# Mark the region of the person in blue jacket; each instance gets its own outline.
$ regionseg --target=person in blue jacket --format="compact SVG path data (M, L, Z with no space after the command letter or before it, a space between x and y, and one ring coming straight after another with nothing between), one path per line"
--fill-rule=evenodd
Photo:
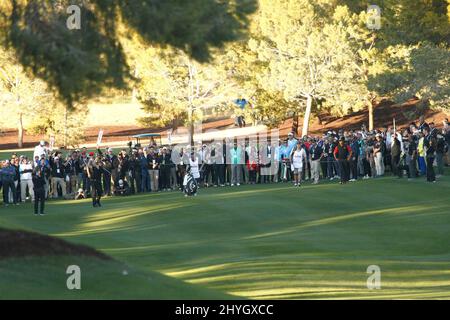
M16 171L14 167L11 164L9 160L5 160L5 166L2 168L0 173L2 182L3 190L3 201L5 206L8 206L10 204L9 199L9 194L10 190L12 192L12 196L13 204L17 205L17 196L16 194L17 190L14 181L16 175Z

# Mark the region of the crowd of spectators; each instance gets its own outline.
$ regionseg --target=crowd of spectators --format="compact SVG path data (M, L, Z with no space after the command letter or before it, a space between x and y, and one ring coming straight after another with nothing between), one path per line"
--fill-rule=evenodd
M173 148L169 146L159 146L154 143L147 146L129 146L116 153L112 148L98 149L90 152L85 148L64 153L59 150L50 150L44 141L34 148L33 158L15 154L0 163L0 186L3 190L3 202L5 206L27 201L35 201L35 213L44 213L44 199L54 198L75 199L92 198L93 206L101 206L100 196L127 196L132 194L176 190L182 190L185 173L189 171L202 187L239 186L243 184L256 184L290 182L299 187L306 181L316 184L323 180L339 180L340 184L384 176L387 171L399 178L406 176L410 179L421 177L433 183L444 174L444 167L449 165L450 131L447 118L440 129L433 123L426 123L422 116L418 122L401 129L390 127L383 130L367 131L364 127L359 130L328 131L320 136L295 137L294 133L289 133L287 139L280 140L275 143L259 144L247 139L208 143L197 147Z

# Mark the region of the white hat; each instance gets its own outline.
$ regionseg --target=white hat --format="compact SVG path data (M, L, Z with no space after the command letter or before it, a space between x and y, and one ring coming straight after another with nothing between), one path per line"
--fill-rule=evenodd
M43 140L40 141L40 146L44 146L45 145L45 141Z
M123 185L124 183L125 182L121 179L118 181L119 185Z

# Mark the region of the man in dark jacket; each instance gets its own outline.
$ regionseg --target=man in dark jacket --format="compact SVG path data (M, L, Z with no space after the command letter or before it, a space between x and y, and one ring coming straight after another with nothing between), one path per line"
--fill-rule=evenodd
M78 154L75 150L71 155L65 166L67 175L69 175L69 181L70 193L71 193L75 194L77 191L81 183L80 178L82 172L82 168Z
M433 166L437 144L437 140L434 134L430 132L429 128L424 128L423 131L425 136L424 140L424 144L426 147L426 171L427 181L430 182L436 182L436 178Z
M46 183L43 171L39 168L41 167L36 167L36 168L33 173L32 178L33 183L34 199L34 214L36 215L41 214L39 215L44 215L45 197L45 185Z
M131 191L134 194L140 192L141 182L141 168L139 158L138 160L137 150L133 150L130 155L128 162L129 170L129 176Z
M12 192L12 196L13 204L18 205L17 200L16 187L14 183L14 180L16 176L16 171L15 167L12 166L9 160L5 160L5 165L1 170L2 181L3 189L3 197L4 205L7 206L9 205L9 194L10 190Z
M171 157L166 147L162 147L162 152L160 158L160 162L161 182L161 186L163 191L171 190L170 177L170 170L172 163Z
M401 152L401 145L399 140L398 139L396 134L395 133L392 137L391 154L391 164L393 175L397 175L400 179L402 176L402 170L399 169L400 160Z
M61 188L62 192L62 196L65 197L66 193L66 181L65 179L66 175L65 168L61 162L60 158L58 157L54 157L51 163L51 170L53 198L57 198L58 196L58 184Z

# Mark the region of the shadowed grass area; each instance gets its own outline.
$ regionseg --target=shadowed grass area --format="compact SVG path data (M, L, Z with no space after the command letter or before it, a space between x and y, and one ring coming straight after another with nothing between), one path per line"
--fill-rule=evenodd
M230 299L231 296L203 288L197 285L192 285L154 272L142 271L116 261L106 261L83 256L47 256L45 257L29 257L0 260L0 299L184 299ZM81 290L68 290L66 283L68 278L72 273L66 274L67 266L76 265L80 267L81 277Z
M299 189L283 184L248 186L229 188L201 189L197 197L187 199L177 192L139 195L127 198L107 198L102 208L93 210L88 200L79 202L53 201L48 203L48 216L33 217L30 204L0 210L0 226L8 228L23 228L63 238L72 242L89 245L142 272L158 272L204 288L242 297L263 299L274 298L287 299L310 298L396 299L400 298L423 299L427 298L450 299L450 179L445 177L435 184L428 184L422 179L410 181L388 177L341 186L331 183L316 185L306 185ZM381 290L368 290L366 284L369 275L366 271L369 265L378 265L381 269ZM170 297L171 293L162 286L158 289L162 298ZM24 276L22 288L28 287Z

